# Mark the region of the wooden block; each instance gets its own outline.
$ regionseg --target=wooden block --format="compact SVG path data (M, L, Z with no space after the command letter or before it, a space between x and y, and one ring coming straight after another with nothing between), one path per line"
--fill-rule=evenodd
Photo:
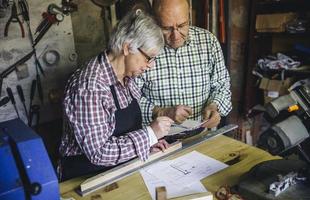
M111 184L106 186L105 188L104 186L104 191L107 192L111 191L118 188L119 187L117 183L115 182Z
M167 198L167 194L166 189L163 185L162 187L156 187L156 200L166 200Z

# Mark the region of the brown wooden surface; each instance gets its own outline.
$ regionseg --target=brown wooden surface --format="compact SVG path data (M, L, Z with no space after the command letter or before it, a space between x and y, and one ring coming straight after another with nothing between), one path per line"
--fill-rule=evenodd
M202 180L202 182L208 191L214 192L222 185L226 184L230 186L237 184L240 176L246 172L252 167L260 162L280 158L271 155L268 153L259 149L245 144L225 136L219 136L209 140L193 148L184 150L168 158L174 158L190 152L194 150L209 156L220 161L225 161L230 160L231 157L234 158L236 154L240 156L240 161L219 172L208 177ZM151 199L142 177L139 172L137 172L117 182L119 187L114 190L107 192L103 189L101 189L84 197L79 196L74 190L86 178L78 178L66 181L67 182L60 183L60 192L62 197L67 198L72 197L77 200L80 199L90 200L117 199Z

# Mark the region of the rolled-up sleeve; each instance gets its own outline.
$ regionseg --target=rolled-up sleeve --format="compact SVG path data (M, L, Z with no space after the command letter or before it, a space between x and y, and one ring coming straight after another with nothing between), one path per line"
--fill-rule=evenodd
M112 110L104 105L104 98L111 98L105 92L85 89L78 89L64 104L66 114L70 122L77 142L81 149L93 164L108 166L119 164L137 156L142 160L146 160L148 156L150 145L147 129L141 129L130 132L123 136L118 137L112 136L115 124L114 115Z

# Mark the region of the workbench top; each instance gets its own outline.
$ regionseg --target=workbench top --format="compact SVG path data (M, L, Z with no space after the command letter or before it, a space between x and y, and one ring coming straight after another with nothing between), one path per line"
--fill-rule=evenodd
M208 140L199 145L177 153L169 157L171 159L185 154L194 150L220 161L225 162L231 160L237 156L240 156L239 161L231 165L227 168L206 178L201 181L207 190L214 193L220 186L225 185L233 186L238 183L240 176L246 172L255 165L263 161L271 160L281 158L277 156L273 156L262 150L225 136L218 136ZM138 171L123 179L118 181L117 180L118 188L108 192L103 189L100 189L84 197L82 197L73 190L78 187L86 178L77 178L60 183L60 193L63 198L67 198L72 197L77 200L80 199L90 200L117 199L151 199L150 195L140 173ZM238 159L234 160L238 161Z

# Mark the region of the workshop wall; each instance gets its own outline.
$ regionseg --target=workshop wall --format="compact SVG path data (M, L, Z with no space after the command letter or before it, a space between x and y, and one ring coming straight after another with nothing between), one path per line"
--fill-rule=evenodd
M25 110L22 103L19 98L16 89L17 84L22 86L25 97L25 104L29 113L30 95L31 82L36 79L38 80L37 75L39 76L42 84L43 102L40 100L37 88L32 104L41 109L33 114L40 113L40 123L62 117L61 108L61 98L65 82L76 66L77 55L75 51L71 20L71 16L63 16L64 20L57 24L53 24L36 46L37 57L43 68L45 77L36 66L34 56L20 65L16 66L16 70L12 71L8 76L3 79L3 83L1 95L1 99L7 96L6 88L11 88L16 102L16 108L22 120L27 122L27 118ZM27 26L21 15L18 16L22 23L25 33L25 37L21 38L21 30L18 23L11 22L8 31L8 36L4 37L4 32L5 26L11 15L11 6L1 10L2 14L0 20L0 74L6 69L27 54L32 51L32 47ZM33 34L42 20L42 13L47 11L47 6L53 3L61 7L61 0L47 0L43 1L31 0L27 0L29 6L30 22L30 26ZM5 121L11 119L16 118L17 114L11 102L0 107L0 121ZM13 1L8 1L12 4ZM34 38L36 38L37 33Z
M78 55L77 65L81 66L91 58L96 55L103 50L106 45L106 36L104 30L104 22L101 16L101 8L93 3L89 0L88 1L82 0L75 0L71 2L78 4L78 11L71 14L73 31L74 35L74 40L76 51Z

